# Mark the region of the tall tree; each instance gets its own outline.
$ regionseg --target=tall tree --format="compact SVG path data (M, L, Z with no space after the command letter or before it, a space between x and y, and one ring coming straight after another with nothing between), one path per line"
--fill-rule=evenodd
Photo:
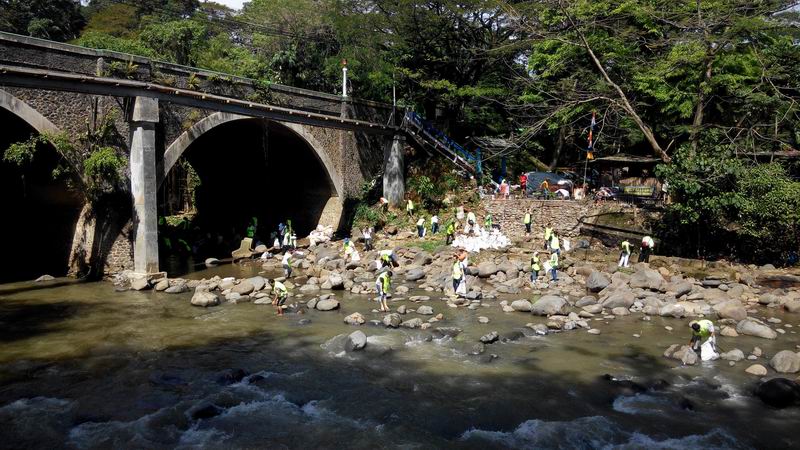
M64 41L76 38L84 24L84 19L80 11L80 2L76 0L0 0L0 29L14 33L53 40Z

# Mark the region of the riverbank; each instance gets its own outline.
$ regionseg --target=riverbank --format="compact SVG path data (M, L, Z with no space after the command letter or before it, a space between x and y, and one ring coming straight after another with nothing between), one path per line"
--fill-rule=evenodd
M390 305L402 322L420 325L416 328L386 326L370 291L354 294L352 289L373 288L375 275L368 267L373 258L362 254L362 265L346 269L338 242L307 251L297 264L286 317L276 317L270 304L255 304L265 289L226 299L244 279L260 276L270 279L281 274L279 261L218 266L166 284L187 284L184 293L122 290L107 283L43 282L0 286L0 309L7 336L0 357L0 415L9 425L1 434L11 447L52 447L145 446L150 448L275 446L337 448L417 447L492 448L675 448L698 444L708 448L789 448L797 445L793 426L800 417L798 408L773 409L751 394L761 378L744 372L752 363L766 366L769 379L778 375L769 363L777 352L795 348L800 317L784 308L794 288L779 291L758 285L759 276L777 273L756 268L735 268L721 263L699 268L679 261L669 270L653 258L649 268L610 273L612 252L603 249L575 250L561 259L565 267L560 283L516 286L518 293L499 292L524 278L530 246L520 241L508 249L470 256L470 301L452 301L440 290L454 253L403 235L378 238L378 248L394 248L400 261ZM739 300L750 318L762 320L779 335L774 340L747 335L719 337L719 346L728 351L739 348L747 358L759 347L761 356L733 363L723 360L688 365L662 356L667 346L688 342L688 317L661 316L661 308L693 305L714 310L719 298L730 299L741 290ZM545 316L503 308L523 299L533 303L548 295L564 299L564 313ZM619 292L634 299L628 313L611 314L610 304L597 314L583 308L603 304ZM198 286L212 287L220 306L196 307L189 304ZM587 293L588 267L605 271L610 284L596 293ZM324 296L337 300L339 308L328 311L308 307L309 302ZM672 272L656 287L635 287L643 272L653 284L660 269ZM349 336L358 330L366 335L366 347L353 352ZM724 281L713 287L699 279L671 279L684 272ZM363 326L344 323L357 312L364 320ZM675 296L678 283L688 283L692 291ZM232 288L220 281L233 276Z

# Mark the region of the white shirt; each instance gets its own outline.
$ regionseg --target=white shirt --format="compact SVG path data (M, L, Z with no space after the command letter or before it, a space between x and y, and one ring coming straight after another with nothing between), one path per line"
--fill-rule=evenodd
M438 216L435 215L431 217L431 223L434 224L439 222Z
M289 265L290 263L291 256L289 252L285 253L284 254L282 258L282 264L285 265Z

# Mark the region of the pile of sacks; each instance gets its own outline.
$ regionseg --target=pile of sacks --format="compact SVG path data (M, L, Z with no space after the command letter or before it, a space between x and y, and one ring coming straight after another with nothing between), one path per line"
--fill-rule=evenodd
M459 248L463 248L469 252L475 253L485 249L491 249L496 250L511 246L511 241L497 229L490 230L490 232L484 229L479 229L477 235L458 235L452 244L453 247Z
M315 230L311 231L308 237L310 246L313 246L330 241L333 235L333 227L329 226L318 225Z

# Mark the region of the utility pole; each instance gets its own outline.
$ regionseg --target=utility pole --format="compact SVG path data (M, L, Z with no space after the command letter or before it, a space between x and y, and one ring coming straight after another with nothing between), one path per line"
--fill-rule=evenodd
M342 81L342 97L347 97L347 72L348 70L346 66L347 66L347 60L343 58L342 63L343 78Z

